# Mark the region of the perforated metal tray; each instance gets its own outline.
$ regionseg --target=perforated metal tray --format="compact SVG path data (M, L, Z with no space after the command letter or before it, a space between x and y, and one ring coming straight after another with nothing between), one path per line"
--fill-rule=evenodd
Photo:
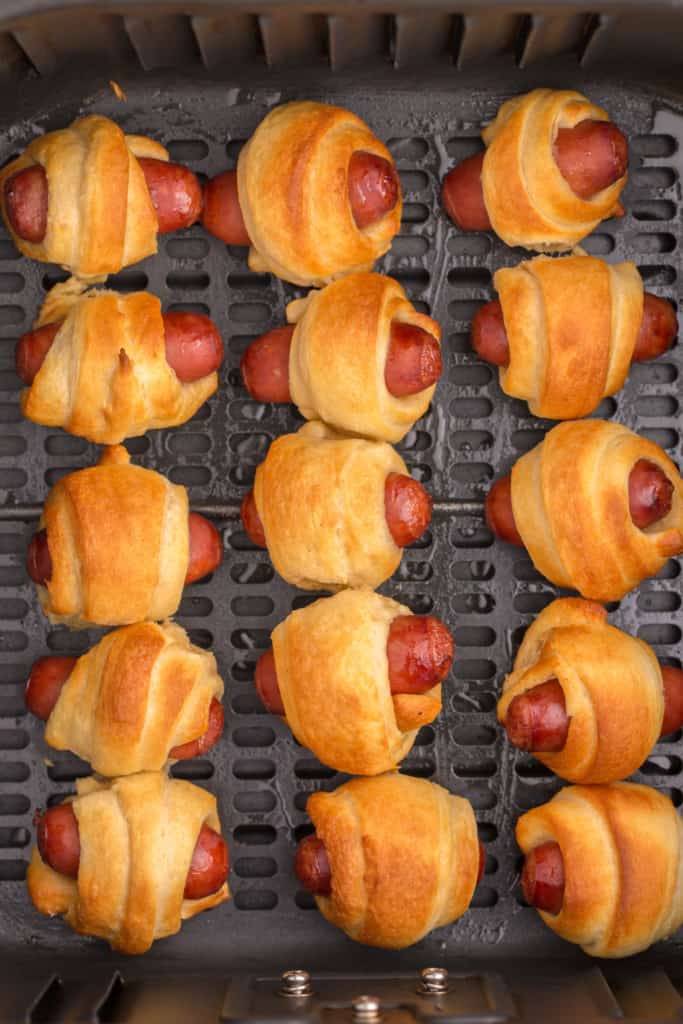
M635 81L585 76L568 64L525 74L504 63L494 74L431 74L428 90L418 79L320 74L250 75L249 85L226 86L195 75L121 75L128 102L119 102L101 79L91 86L76 78L29 84L16 95L0 129L0 162L19 151L36 133L61 126L80 113L95 111L115 117L128 131L148 133L168 145L172 155L206 176L234 163L241 144L272 105L302 97L344 104L362 116L389 145L400 169L405 200L402 230L380 268L402 282L413 301L443 324L445 371L432 408L399 448L413 473L437 499L433 526L424 540L406 552L401 570L383 589L420 613L435 612L454 632L458 652L440 718L422 732L402 770L437 781L472 801L487 852L486 874L465 917L403 953L389 954L356 946L323 921L297 886L291 867L295 843L306 831L305 798L317 788L333 789L344 781L295 743L285 725L261 711L252 685L253 666L278 621L317 595L299 593L276 577L265 552L253 549L238 524L237 507L273 437L300 424L293 410L254 403L239 384L238 359L250 339L283 321L285 303L298 292L274 278L248 272L244 250L226 248L197 227L161 240L159 254L109 280L123 290L146 288L159 295L165 308L194 308L215 318L227 345L220 390L189 424L129 442L135 460L188 486L193 507L212 512L224 531L225 561L211 579L187 589L178 617L196 643L214 649L226 683L225 737L206 759L174 769L216 793L233 861L231 902L186 924L178 936L157 944L142 961L123 960L32 910L23 885L35 810L62 798L88 766L44 746L41 725L25 713L21 690L32 660L46 652L83 652L100 634L48 628L24 569L25 548L41 503L56 478L96 460L94 445L22 420L13 363L14 340L30 326L47 287L62 276L60 270L20 258L5 234L0 237L0 942L4 968L11 962L107 978L118 965L131 977L157 969L278 972L288 967L398 972L436 961L494 966L512 958L586 963L579 951L555 938L520 900L514 824L521 812L548 799L559 786L548 770L509 748L494 718L497 692L526 625L555 594L522 552L494 542L480 514L488 484L542 437L549 425L501 393L494 372L469 351L468 328L474 310L492 297L492 272L524 257L487 234L459 234L439 209L439 184L446 169L479 146L478 130L508 95L541 84L577 86L607 108L631 139L631 177L624 196L627 216L602 224L584 248L610 260L635 259L648 289L678 302L681 285L680 214L683 124L682 97ZM598 409L656 441L680 462L678 382L681 346L654 363L635 366L623 391ZM673 559L659 575L612 608L612 622L649 641L666 664L681 665L680 565ZM666 791L678 806L683 800L680 734L657 747L637 778ZM675 938L657 949L654 960L676 961L680 947Z

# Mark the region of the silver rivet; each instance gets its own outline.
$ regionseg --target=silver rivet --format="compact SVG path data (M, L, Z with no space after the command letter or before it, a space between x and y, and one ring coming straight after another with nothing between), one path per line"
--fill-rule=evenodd
M354 1021L359 1022L368 1022L377 1021L380 1017L381 1004L378 997L370 995L362 995L355 998L352 1003L353 1017Z
M306 997L312 994L311 978L309 972L302 970L287 970L282 975L282 986L280 990L280 994L287 997L292 997L299 998Z
M421 984L419 990L421 994L435 995L440 994L444 994L448 989L448 969L439 967L429 967L421 970Z

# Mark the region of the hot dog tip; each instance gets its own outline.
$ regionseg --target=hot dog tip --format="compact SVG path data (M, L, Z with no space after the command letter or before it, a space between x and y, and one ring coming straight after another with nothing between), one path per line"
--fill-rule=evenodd
M388 528L397 547L406 547L420 538L431 523L432 507L432 499L423 486L411 477L404 474L390 473L385 481L385 512Z
M533 753L538 752L559 752L565 747L569 728L569 718L566 711L564 692L558 680L553 678L532 688L517 696L511 701L506 714L505 726L510 742L518 749Z
M526 902L537 909L555 916L561 912L563 906L565 885L564 862L559 844L552 840L536 847L526 855L521 878L522 892Z
M240 362L240 370L243 382L251 397L258 401L283 403L291 401L289 382L289 365L291 345L294 332L294 326L283 326L272 330L253 341L247 348Z
M34 662L26 684L24 697L27 708L34 716L46 722L56 704L62 689L70 675L77 661L75 657L53 655L40 658Z

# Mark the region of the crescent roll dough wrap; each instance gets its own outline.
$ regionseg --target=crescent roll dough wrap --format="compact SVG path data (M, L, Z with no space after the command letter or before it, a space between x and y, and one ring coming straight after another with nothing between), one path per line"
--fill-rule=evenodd
M400 441L428 408L436 385L409 396L397 398L388 391L385 381L385 365L390 341L391 325L394 320L419 327L440 340L440 329L436 321L416 311L397 282L380 274L358 273L346 277L289 304L287 314L290 323L296 323L290 351L289 382L292 398L306 419L319 419L340 430L390 442Z
M562 938L579 945L591 956L614 958L632 955L671 935L683 922L683 874L681 852L682 831L680 819L668 797L648 787L621 782L602 786L572 786L562 789L549 802L524 814L516 825L516 840L525 854L545 842L557 841L563 857L565 881L563 907L558 915L540 912L543 921Z
M599 420L560 423L547 433L543 441L519 459L512 470L512 503L515 522L535 567L556 585L578 590L582 596L599 601L618 600L646 578L657 574L669 558L683 552L683 482L674 464L658 446L618 424ZM643 531L634 525L630 514L628 486L630 472L640 458L658 465L673 484L672 506L667 516Z
M122 295L111 291L93 290L83 294L84 286L72 279L48 293L35 328L59 320L63 322L32 384L21 395L22 412L31 420L49 426L59 426L71 433L101 444L117 444L126 438L144 434L147 430L174 426L186 422L218 387L218 377L216 371L190 383L181 382L166 359L164 326L159 298L144 292Z
M171 616L178 608L189 561L188 500L186 490L153 471L130 465L130 457L124 447L106 449L96 467L80 470L60 479L48 494L40 524L47 532L53 572L46 586L37 585L40 603L51 622L78 628L93 625L122 625L146 619L160 620Z
M412 614L409 609L368 589L346 590L291 613L273 632L272 640L279 686L287 722L298 741L313 751L320 761L339 771L360 775L373 775L394 768L413 746L419 726L431 722L441 710L441 686L436 686L423 694L391 695L386 644L391 623L397 616Z
M161 769L167 762L171 748L198 739L207 730L211 698L222 699L223 687L213 654L192 645L181 626L167 622L162 624L140 623L111 632L77 661L46 724L45 740L53 748L72 751L91 764L94 772L111 777Z
M453 922L468 909L478 880L479 846L474 812L468 801L427 780L391 773L373 778L353 779L332 793L318 792L308 798L307 809L319 838L324 842L331 869L331 896L316 896L316 902L324 917L359 942L378 947L399 949L416 943L433 929Z
M393 163L390 153L363 122L351 112L335 106L311 102L294 102L277 107L265 117L240 153L237 168L238 197L250 241L249 266L253 271L268 271L285 280L303 286L319 286L351 271L368 270L389 248L400 226L402 205L400 195L395 207L377 222L360 230L354 220L348 197L347 180L348 165L354 151L370 152Z
M28 258L59 264L81 279L102 278L155 253L157 249L158 220L143 173L136 158L141 156L168 161L168 153L164 147L148 138L136 135L126 136L114 122L99 114L76 119L68 128L48 133L32 141L23 154L0 171L0 202L6 224L18 249ZM40 243L27 242L13 232L4 207L4 184L13 174L38 163L46 172L48 188L47 231Z
M588 199L578 197L562 175L553 155L553 144L560 128L572 128L584 120L610 121L606 111L575 91L563 90L537 89L525 95L513 98L502 105L495 119L481 134L487 147L481 176L485 205L494 230L507 245L542 251L558 251L570 249L591 232L604 219L613 215L626 180L626 175Z
M183 921L230 898L227 883L209 897L193 900L184 899L183 893L195 845L203 824L221 833L215 797L190 783L169 778L162 772L146 772L107 782L90 778L77 780L73 809L79 825L80 863L77 880L55 871L43 861L36 846L27 873L28 892L37 910L50 916L61 915L76 932L105 939L113 949L127 954L145 953L155 940L177 933Z
M542 256L496 272L494 282L499 295L510 349L510 365L499 370L501 388L507 395L526 400L533 415L554 419L580 418L591 413L605 397L620 390L627 377L643 314L643 284L633 263L610 264L592 256L572 255L553 259Z
M534 756L558 775L573 782L591 784L618 781L634 773L645 760L660 736L664 711L663 682L659 663L648 643L632 637L607 623L607 611L600 605L579 599L558 599L543 609L527 631L516 658L513 672L507 676L498 706L498 720L504 725L510 703L515 697L552 678L557 679L564 693L566 712L570 722L565 747L559 752L535 752Z
M407 468L398 453L386 443L343 437L321 423L315 421L303 426L297 433L281 436L272 443L265 460L257 469L254 486L256 507L264 528L269 554L278 573L287 581L304 589L328 589L334 591L346 587L377 586L395 572L401 560L402 550L395 543L387 525L385 511L385 480L389 473L407 474Z

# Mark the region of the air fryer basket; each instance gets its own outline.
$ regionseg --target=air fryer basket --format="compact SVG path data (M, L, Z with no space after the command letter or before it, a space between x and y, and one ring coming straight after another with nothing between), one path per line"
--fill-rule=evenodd
M239 381L238 359L251 338L284 321L285 303L302 291L246 268L245 252L212 240L199 226L161 239L159 254L109 279L120 290L150 288L167 308L195 309L213 316L227 344L219 391L188 424L128 442L135 461L188 486L193 507L213 517L224 533L225 561L212 578L187 589L178 617L196 644L213 648L226 683L226 735L206 759L177 765L173 773L215 791L232 856L232 901L195 919L139 960L124 959L33 911L23 885L36 809L61 800L88 766L44 746L42 725L26 714L21 691L31 662L45 652L82 653L100 634L48 627L23 566L26 546L48 489L60 476L96 461L95 445L22 420L13 343L31 325L46 289L66 274L20 257L3 229L0 235L0 968L0 1021L215 1021L220 1019L348 1017L350 1000L369 988L398 1019L415 1014L462 1021L644 1019L677 1020L683 1006L679 943L675 938L627 964L596 963L553 935L520 899L514 825L521 812L548 799L560 784L542 765L510 750L495 719L496 694L526 626L555 594L524 553L494 541L481 516L486 489L551 426L502 394L494 371L472 355L468 341L469 321L479 305L492 297L492 272L524 257L488 234L462 234L444 217L439 200L440 179L450 166L479 147L479 129L507 96L540 85L577 87L605 106L631 139L631 170L623 219L603 223L584 245L591 254L638 263L647 289L678 302L681 294L680 206L683 165L683 79L674 38L683 31L683 9L650 5L588 16L564 6L521 16L512 4L455 15L443 3L423 3L394 16L374 4L256 4L204 3L196 12L143 4L29 4L0 2L0 50L6 82L0 102L0 163L4 163L37 133L59 127L83 112L101 112L168 145L172 156L207 177L234 163L242 143L272 106L301 97L348 105L387 141L400 170L405 202L402 230L382 265L443 328L445 369L433 406L399 448L413 473L436 497L430 534L406 552L400 572L382 589L420 613L435 612L453 629L458 650L441 717L423 731L401 770L435 780L472 801L487 854L486 872L468 915L401 954L358 947L322 920L291 871L295 842L307 833L306 797L344 781L296 743L283 723L263 712L253 689L253 666L278 621L317 595L299 593L276 576L265 552L252 547L239 524L238 506L272 438L300 425L294 410L252 402ZM625 389L598 409L659 443L679 463L679 347L654 363L635 365ZM666 664L681 665L680 565L673 559L659 575L610 608L612 622L649 641ZM657 747L636 778L683 802L683 762L679 734ZM280 972L297 966L314 972L314 997L293 1002L277 994ZM452 987L439 1001L416 995L416 974L432 962L449 967ZM108 80L124 88L126 101L117 99Z

